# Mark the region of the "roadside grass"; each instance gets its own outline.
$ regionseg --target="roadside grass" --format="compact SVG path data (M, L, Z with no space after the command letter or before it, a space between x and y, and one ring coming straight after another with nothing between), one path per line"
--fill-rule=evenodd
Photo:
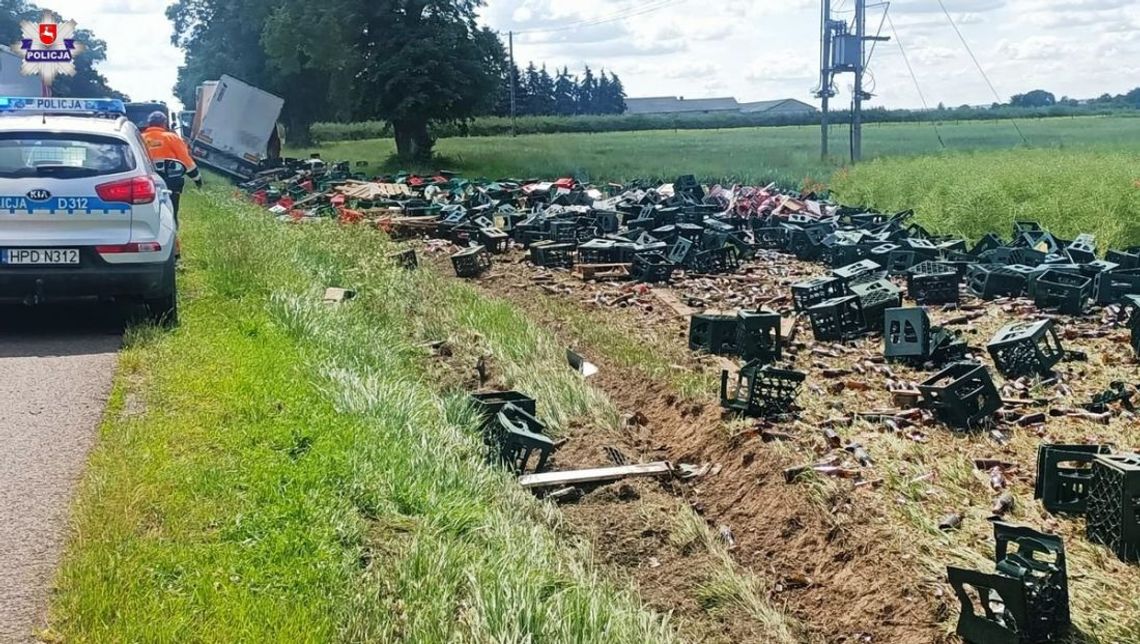
M713 130L666 130L588 134L553 134L506 137L447 138L439 140L435 149L442 159L436 165L472 177L513 178L574 176L596 182L656 179L671 181L681 174L693 174L705 182L740 182L763 185L774 180L787 187L798 186L808 177L822 182L847 163L847 128L832 128L830 160L820 161L818 126L792 126ZM937 134L931 123L881 123L864 125L864 159L889 157L950 156L972 151L1021 150L1027 147L1008 121L941 122ZM1017 122L1030 146L1045 153L1082 151L1135 152L1140 146L1140 118L1124 116L1031 119ZM400 169L386 162L395 152L391 139L336 142L292 152L298 156L319 151L326 160L368 161L372 172ZM408 168L430 172L440 167ZM944 150L939 143L938 135L947 144Z
M474 418L459 394L440 397L423 364L427 354L415 334L446 328L447 319L430 321L410 316L465 302L445 299L455 292L419 271L410 278L387 266L381 239L319 227L287 227L216 192L187 195L183 324L175 333L132 332L111 405L76 506L73 537L59 575L47 638L68 641L481 641L668 642L676 639L668 618L643 609L635 594L601 578L585 546L559 532L559 514L517 489L507 472L484 466ZM537 330L518 329L516 315L480 300L473 311L446 313L483 330L488 348L554 369L552 341ZM539 403L554 420L595 413L601 398L566 368ZM320 304L320 293L332 280L358 289L357 298L339 307ZM541 376L519 371L520 385ZM335 239L359 252L341 254Z

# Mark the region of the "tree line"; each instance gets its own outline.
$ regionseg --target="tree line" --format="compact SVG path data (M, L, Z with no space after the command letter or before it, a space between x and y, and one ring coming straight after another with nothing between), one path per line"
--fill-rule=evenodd
M513 79L515 94L515 114L519 116L560 116L622 114L626 109L624 85L616 73L603 70L596 76L588 64L580 76L570 74L568 67L564 67L553 76L548 72L545 64L539 69L532 61L523 73L515 66L513 76L509 66L500 81L492 110L484 115L511 116L511 85Z
M84 46L84 52L74 59L76 70L75 75L69 76L57 75L51 87L53 95L61 97L103 97L128 98L109 86L106 78L96 70L96 65L106 59L106 43L97 38L91 30L79 28L76 32L76 40ZM69 19L48 7L40 7L24 0L0 0L0 44L10 45L21 40L21 22L28 21L39 23L45 10L51 11L62 21Z

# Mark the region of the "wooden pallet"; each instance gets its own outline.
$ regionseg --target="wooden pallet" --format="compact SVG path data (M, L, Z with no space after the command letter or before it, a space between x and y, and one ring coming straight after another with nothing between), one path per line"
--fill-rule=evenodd
M585 281L594 280L598 281L628 279L630 276L630 270L631 264L625 263L618 263L616 264L576 264L573 270L573 274L577 277Z
M405 184L380 183L349 180L344 185L336 187L335 190L349 198L374 201L380 199L400 197L411 197L413 193L409 186Z

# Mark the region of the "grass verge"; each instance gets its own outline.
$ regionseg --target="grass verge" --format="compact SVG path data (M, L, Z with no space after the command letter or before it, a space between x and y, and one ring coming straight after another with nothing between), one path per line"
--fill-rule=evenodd
M121 373L74 514L74 534L60 571L46 638L70 641L484 641L667 642L676 639L669 619L644 609L635 594L600 578L586 546L559 531L559 515L518 490L506 473L484 466L471 415L459 394L440 396L423 338L443 339L502 357L499 378L537 392L544 415L556 425L574 418L613 423L612 406L561 365L560 348L509 308L422 273L402 274L387 261L379 235L344 234L333 227L285 227L216 193L187 195L182 327L169 335L145 328L133 331L121 360ZM320 292L331 284L356 288L359 296L344 306L321 305Z

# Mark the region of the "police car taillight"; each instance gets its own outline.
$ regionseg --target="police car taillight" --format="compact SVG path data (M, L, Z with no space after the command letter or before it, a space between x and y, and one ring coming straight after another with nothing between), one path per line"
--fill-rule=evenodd
M153 252L158 252L162 249L161 244L154 242L145 242L141 243L132 243L117 245L110 245L96 246L95 251L100 254L115 254L130 253Z
M148 177L136 177L128 179L107 183L96 186L95 190L100 199L107 202L119 202L133 204L145 204L153 202L157 195L155 183Z

